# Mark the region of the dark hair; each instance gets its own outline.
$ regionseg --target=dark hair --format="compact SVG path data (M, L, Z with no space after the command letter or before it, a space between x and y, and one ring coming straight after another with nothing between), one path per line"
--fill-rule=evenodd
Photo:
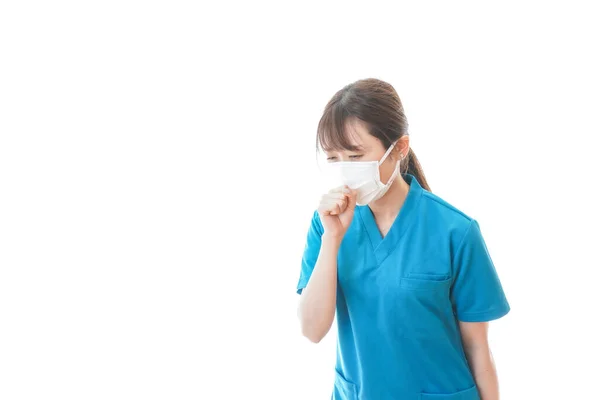
M346 86L337 92L327 104L318 125L317 132L317 149L321 148L326 151L344 149L353 151L357 149L351 144L346 127L346 121L351 118L357 118L366 123L370 134L380 140L384 148L388 148L395 141L408 134L408 124L401 101L395 89L389 83L372 78L357 81ZM425 190L431 191L427 182L421 166L414 152L411 147L401 166L401 172L405 172L414 176Z

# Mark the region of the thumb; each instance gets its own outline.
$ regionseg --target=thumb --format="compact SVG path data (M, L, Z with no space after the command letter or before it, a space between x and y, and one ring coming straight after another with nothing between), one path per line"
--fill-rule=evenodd
M357 195L357 191L353 189L347 188L346 194L348 199L348 202L347 207L352 209L353 210L355 208L356 204Z

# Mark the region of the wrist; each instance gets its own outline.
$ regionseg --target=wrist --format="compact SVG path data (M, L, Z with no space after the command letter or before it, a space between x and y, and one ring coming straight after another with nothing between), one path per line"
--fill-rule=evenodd
M325 245L329 245L339 247L343 238L343 235L337 235L325 232L322 236L322 243Z

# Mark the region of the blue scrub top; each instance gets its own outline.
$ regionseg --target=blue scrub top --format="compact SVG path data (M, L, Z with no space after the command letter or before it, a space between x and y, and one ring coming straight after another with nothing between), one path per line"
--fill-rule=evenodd
M423 189L412 174L402 174L410 189L401 210L383 239L369 206L357 206L353 220L342 242L338 255L338 282L336 312L338 328L337 358L332 400L382 400L389 399L418 400L480 400L479 395L463 349L458 321L479 322L494 320L507 314L510 308L477 222L434 194ZM309 229L297 290L298 294L307 285L319 254L323 230L319 215L315 212Z

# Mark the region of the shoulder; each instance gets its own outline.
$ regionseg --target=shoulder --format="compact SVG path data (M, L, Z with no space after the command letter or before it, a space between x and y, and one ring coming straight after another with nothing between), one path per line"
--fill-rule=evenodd
M431 192L424 190L421 203L421 217L428 226L439 231L444 231L459 242L470 229L473 223L477 223L473 217L455 205L450 203L441 197Z
M431 192L423 190L423 205L431 211L435 211L445 215L449 217L457 219L462 221L468 224L474 219L462 210L447 201L439 196Z

